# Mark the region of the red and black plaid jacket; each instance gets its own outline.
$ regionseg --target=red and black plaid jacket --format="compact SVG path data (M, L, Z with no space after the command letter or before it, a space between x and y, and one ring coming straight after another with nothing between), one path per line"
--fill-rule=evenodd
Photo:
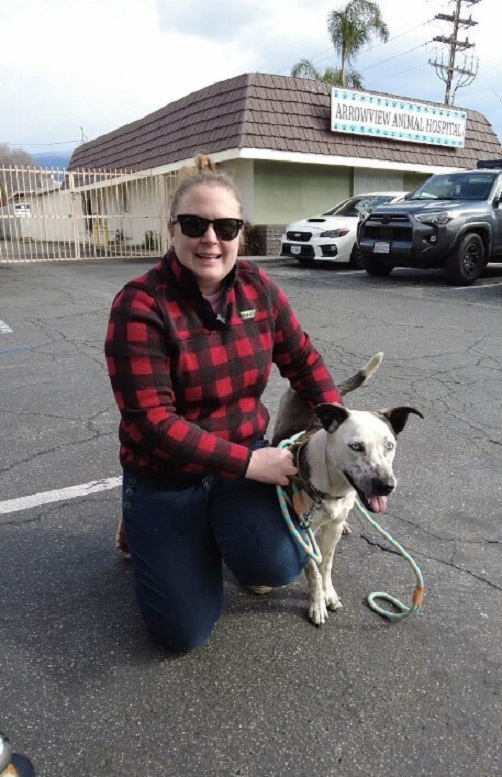
M282 376L311 404L341 400L322 359L301 327L284 294L254 262L241 259L226 279L226 314L217 317L208 301L204 299L192 273L170 252L155 268L126 284L113 302L105 345L109 374L120 413L120 459L123 467L153 477L182 478L205 474L241 477L246 473L251 453L249 447L266 432L270 414L260 400L275 362Z

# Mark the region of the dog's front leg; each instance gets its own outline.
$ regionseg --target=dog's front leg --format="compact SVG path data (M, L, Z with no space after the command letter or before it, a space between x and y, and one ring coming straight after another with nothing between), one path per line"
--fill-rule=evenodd
M319 567L319 571L322 583L323 594L326 605L329 610L336 611L342 607L342 604L333 585L332 578L332 568L335 549L344 529L345 523L341 522L330 521L321 527L319 545L322 556L322 560Z
M304 569L308 584L309 592L309 605L308 616L310 620L314 625L319 626L324 623L328 614L324 595L322 579L318 566L313 559L309 559Z

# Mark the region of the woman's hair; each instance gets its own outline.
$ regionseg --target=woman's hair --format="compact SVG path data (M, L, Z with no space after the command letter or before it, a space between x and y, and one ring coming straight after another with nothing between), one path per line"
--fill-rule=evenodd
M209 156L205 154L199 153L195 158L195 164L193 168L185 169L184 173L185 177L178 185L173 195L170 210L170 220L176 218L179 203L186 192L199 185L207 185L224 188L228 190L232 193L239 204L242 212L242 204L240 194L233 180L227 173L217 170L216 166Z

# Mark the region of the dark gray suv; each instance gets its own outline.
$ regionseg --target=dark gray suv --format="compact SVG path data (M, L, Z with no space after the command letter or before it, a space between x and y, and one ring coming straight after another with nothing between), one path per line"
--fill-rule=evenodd
M470 285L478 278L489 260L502 261L502 160L479 162L477 169L433 175L399 204L377 206L359 222L357 242L366 271L373 276L386 276L396 267L443 268L448 282L453 285Z

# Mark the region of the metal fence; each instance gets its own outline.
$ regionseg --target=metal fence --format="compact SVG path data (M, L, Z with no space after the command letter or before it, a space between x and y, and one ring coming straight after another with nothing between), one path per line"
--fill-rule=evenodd
M171 194L177 182L177 173L155 174L151 171L134 172L123 170L79 170L70 172L56 168L47 169L0 166L0 262L4 263L48 261L114 257L118 258L157 257L166 251L168 243L168 213Z

